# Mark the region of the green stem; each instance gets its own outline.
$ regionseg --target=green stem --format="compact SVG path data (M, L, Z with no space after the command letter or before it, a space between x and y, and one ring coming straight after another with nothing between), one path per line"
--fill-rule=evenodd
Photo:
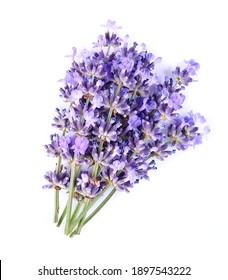
M96 161L92 171L92 175L95 179L97 176L97 171L99 166L97 162Z
M107 123L109 123L110 122L113 110L112 106L109 110L109 113L107 119Z
M76 218L79 211L81 207L82 203L81 201L78 201L77 206L76 206L74 211L71 217L70 223L71 222L74 220L76 219L74 218Z
M96 178L99 173L99 163L97 162L96 161L92 171L92 175L94 178L95 180ZM98 150L99 148L99 151L100 153L103 147L103 144L104 142L100 140L99 146Z
M54 223L57 223L58 222L59 208L60 210L59 201L59 190L55 189L54 202ZM62 158L60 154L58 157L58 159L56 169L56 174L58 175L60 173L61 169ZM64 136L66 132L66 130L63 130L62 136Z
M107 119L107 123L110 123L111 118L114 108L112 107L110 107L109 112ZM115 99L119 93L122 86L122 83L120 83L116 89L115 93L114 94L114 101Z
M66 207L67 207L66 212L66 219L65 230L65 234L67 234L69 233L70 221L71 217L72 203L74 192L75 183L76 175L76 165L74 161L71 165L71 174L70 183L69 192L68 201Z
M55 190L54 201L54 223L57 223L58 222L59 208L60 208L59 205L59 190ZM56 168L56 174L58 175L60 173L61 167L62 158L59 154Z
M111 198L115 193L116 191L116 189L113 189L110 193L97 208L86 218L83 224L84 225L92 219L102 208Z
M101 141L100 140L99 147L99 151L100 153L103 147L103 143L105 142Z
M78 226L76 234L78 234L79 235L84 224L84 221L88 210L87 210L82 218L79 223ZM83 210L87 208L88 205L90 200L88 198L85 203L84 208Z
M103 195L106 191L110 185L111 184L108 184L101 193L97 196L88 204L87 208L83 210L77 218L73 221L71 221L70 230L70 232L74 232L73 231L78 224L79 220L80 221L84 214L83 212L86 211L87 213L89 209L96 203L99 198L103 196Z
M114 94L115 98L116 98L119 93L122 86L122 83L120 83L117 88L115 92L115 96Z
M57 227L59 227L64 219L66 215L67 205L66 205L62 214L59 219L58 224L57 222Z
M71 227L69 232L72 232L68 235L71 237L73 237L76 233L77 235L78 229L79 229L81 220L85 217L90 208L92 207L90 203L89 205L89 201L84 207L83 211L80 214L76 219L73 223L72 221Z
M108 56L110 49L111 45L108 45L107 52L106 51L106 56Z

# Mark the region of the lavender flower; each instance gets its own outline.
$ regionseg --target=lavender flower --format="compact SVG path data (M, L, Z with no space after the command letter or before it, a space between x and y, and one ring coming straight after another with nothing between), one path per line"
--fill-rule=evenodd
M69 101L76 104L77 105L79 104L81 99L83 95L83 92L81 90L75 89L73 90L72 90L70 95L69 97Z
M181 108L183 106L181 106L183 103L185 99L185 96L182 94L178 92L175 92L171 94L169 99L168 104L170 108L174 108L176 110Z
M113 30L114 33L116 33L118 29L119 29L123 28L121 26L117 26L115 21L107 20L107 23L105 25L101 25L107 29L107 32L109 30Z
M128 122L128 128L129 130L133 130L140 126L142 122L141 119L142 118L140 118L135 114L134 114L130 116Z
M97 93L95 94L94 95L91 101L92 107L94 109L98 108L98 109L102 107L103 105L103 97Z
M60 190L60 189L68 187L69 179L70 181L70 176L67 171L60 171L57 175L56 171L52 172L53 171L49 171L44 175L45 179L51 184L45 185L44 184L43 188L55 188L56 190Z
M116 47L120 46L121 45L120 40L120 38L114 33L110 34L109 30L108 32L106 32L104 36L102 35L101 34L98 38L98 42L96 43L94 43L94 47L107 47L111 46L115 48Z
M162 135L161 129L160 128L155 126L154 123L151 123L147 121L143 120L142 123L142 131L144 135L144 140L147 140L145 139L156 141L157 139L161 139Z
M113 110L114 114L125 115L126 115L130 112L130 108L128 104L126 104L126 100L128 96L128 94L123 92L122 93L121 95L115 96L114 90L112 87L109 92L105 92L107 93L107 96L104 96L104 101L103 103L105 108L110 109L110 108Z
M86 122L86 126L88 127L93 126L93 128L96 124L98 120L98 119L94 114L94 110L92 109L88 111L85 111L84 116L84 118Z
M81 172L81 177L78 178L78 182L76 186L76 191L80 194L84 196L89 198L93 198L96 196L101 192L104 185L103 183L97 180L93 180L90 176L89 178L88 172L83 172L82 174Z
M115 173L120 170L123 170L124 166L125 168L125 163L124 161L114 160L110 166L110 167L113 171Z
M199 131L199 127L197 125L197 121L204 122L205 118L199 114L193 114L191 111L188 116L180 117L175 118L173 123L169 126L168 131L168 135L170 138L171 143L178 149L183 150L187 149L190 146L194 146L202 143L202 138L203 134L204 133Z
M65 109L59 110L61 109L56 108L56 111L58 115L59 116L55 117L54 118L55 123L51 125L53 126L57 128L58 128L63 131L67 131L67 130L70 126L70 122L68 118L67 117L67 110Z
M74 152L75 156L78 157L80 155L84 155L86 150L87 150L89 143L88 139L87 138L82 136L83 137L75 137L74 144L71 148Z
M100 35L91 49L78 51L74 47L70 56L72 62L64 77L61 81L60 96L67 106L62 109L56 109L53 126L62 132L51 135L51 143L44 146L48 155L57 157L58 161L55 171L49 171L44 175L48 183L45 188L55 188L55 221L60 225L64 217L65 221L65 234L70 235L79 234L83 225L92 218L117 190L127 192L143 179L149 179L150 171L156 169L157 160L164 160L178 150L184 150L202 143L204 136L210 131L202 114L190 112L184 115L183 110L187 95L185 92L190 83L195 80L199 65L195 60L191 59L185 62L185 67L176 66L169 76L158 75L155 70L157 63L161 62L161 58L148 51L145 44L129 43L126 35L123 39L117 34L120 27L116 25L115 21L108 20L106 25L104 34ZM63 188L68 188L68 199L66 207L59 221L58 219L59 197L58 191ZM72 210L72 199L77 198L76 209ZM101 204L95 210L90 209L96 201Z
M118 136L118 133L119 135L121 131L120 128L121 124L119 123L113 124L115 125L109 124L107 124L103 123L102 125L101 123L99 127L94 129L92 133L98 137L100 141L105 141L109 142L112 141L116 141Z
M181 71L180 68L181 67L176 67L176 69L173 73L176 77L176 81L178 85L184 84L182 85L188 86L189 83L193 81L193 78L196 74L196 70L197 72L200 67L199 64L192 59L188 61L185 61L187 65L186 68Z
M50 136L51 140L51 144L44 145L45 148L49 157L50 156L56 157L60 155L61 153L61 149L59 143L59 135L57 134L53 134Z

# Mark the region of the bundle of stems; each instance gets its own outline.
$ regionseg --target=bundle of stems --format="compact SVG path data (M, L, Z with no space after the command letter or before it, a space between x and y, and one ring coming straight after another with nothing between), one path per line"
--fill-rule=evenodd
M60 217L58 219L59 213L59 190L55 190L55 204L54 221L58 228L65 220L65 228L64 233L69 236L72 237L80 234L82 227L90 221L104 206L111 198L115 193L117 189L110 187L110 184L107 184L101 193L92 199L88 197L84 197L80 199L74 199L75 193L74 188L75 182L80 171L80 167L76 167L75 163L72 164L72 169L70 182L70 186L68 198L66 205ZM73 208L73 200L77 201Z

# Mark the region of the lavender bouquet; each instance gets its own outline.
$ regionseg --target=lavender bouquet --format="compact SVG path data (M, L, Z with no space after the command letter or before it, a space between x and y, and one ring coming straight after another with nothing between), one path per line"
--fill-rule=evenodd
M65 234L71 237L80 233L83 226L90 221L117 191L128 191L142 179L149 179L148 171L156 168L156 160L163 160L178 150L183 150L201 143L203 135L207 134L209 130L205 124L205 118L198 113L183 113L182 107L185 100L184 91L189 84L194 81L199 64L193 60L185 61L186 65L184 70L177 66L169 76L159 77L154 71L155 65L160 62L162 58L157 58L146 50L145 44L138 45L136 42L129 46L128 37L122 38L117 35L118 28L114 21L109 20L105 26L105 34L99 36L97 42L93 44L92 50L84 50L78 55L75 47L73 50L71 67L62 81L63 85L60 89L60 97L65 102L63 108L56 110L53 126L57 128L60 132L51 135L51 143L45 146L48 155L57 158L57 164L55 170L46 172L45 177L49 183L43 188L53 188L55 196L54 221L59 227L65 221ZM60 193L65 189L69 199L60 214Z

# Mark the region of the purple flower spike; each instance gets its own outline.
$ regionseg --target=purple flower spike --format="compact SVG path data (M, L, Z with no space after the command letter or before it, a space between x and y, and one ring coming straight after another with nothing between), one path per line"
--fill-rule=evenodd
M185 114L185 103L189 94L187 90L189 85L196 80L196 74L200 67L194 59L186 60L183 68L177 65L170 74L169 69L160 68L157 72L157 64L163 60L149 51L146 45L137 42L131 43L128 35L123 37L117 34L120 28L115 21L107 20L103 34L99 35L92 48L80 50L73 49L73 53L68 56L72 61L71 65L61 81L60 96L63 103L56 111L56 115L52 126L61 132L51 135L51 142L45 146L48 156L58 157L55 171L49 171L44 175L48 182L45 188L55 188L55 221L58 225L65 221L65 233L71 236L79 234L82 228L101 208L109 200L116 190L128 192L143 179L148 180L150 175L156 168L157 161L163 161L168 157L180 150L184 151L191 147L201 144L210 130L205 119L201 114L191 112ZM59 206L60 200L58 189L67 188L68 199L66 207ZM63 213L58 221L58 209L65 209ZM77 202L73 202L76 197ZM75 210L71 209L75 205Z
M174 108L176 110L181 108L183 106L181 106L183 103L185 99L185 96L182 94L178 92L175 92L171 94L168 102L169 107Z
M129 117L128 124L128 128L129 130L133 130L140 126L142 121L141 120L137 115L132 115Z
M88 172L82 172L80 178L78 178L78 182L76 186L76 191L80 194L84 196L89 198L93 198L100 194L103 188L104 184L101 182L97 180L93 180L90 176L89 178Z
M192 76L196 75L196 71L198 71L200 67L199 63L197 63L194 59L190 59L192 60L186 61L185 62L187 65L186 69Z
M85 137L76 137L75 140L74 144L71 148L74 152L75 156L78 157L80 155L84 155L88 147L89 143L88 139Z
M54 172L48 171L44 176L45 178L50 184L43 186L43 188L54 188L58 190L68 187L69 179L70 181L70 176L68 172L66 171L61 171L57 174L55 170Z
M123 28L119 26L116 26L116 22L114 21L108 20L106 24L101 26L105 27L107 30L113 30L115 32L119 29Z
M123 161L116 160L114 161L113 162L110 166L110 167L113 171L115 173L120 170L124 170L123 169L125 166L125 162Z
M60 139L58 134L53 134L50 136L51 140L51 144L44 145L45 148L47 152L48 156L52 156L56 157L60 155L61 153L61 149L60 145L59 140Z

